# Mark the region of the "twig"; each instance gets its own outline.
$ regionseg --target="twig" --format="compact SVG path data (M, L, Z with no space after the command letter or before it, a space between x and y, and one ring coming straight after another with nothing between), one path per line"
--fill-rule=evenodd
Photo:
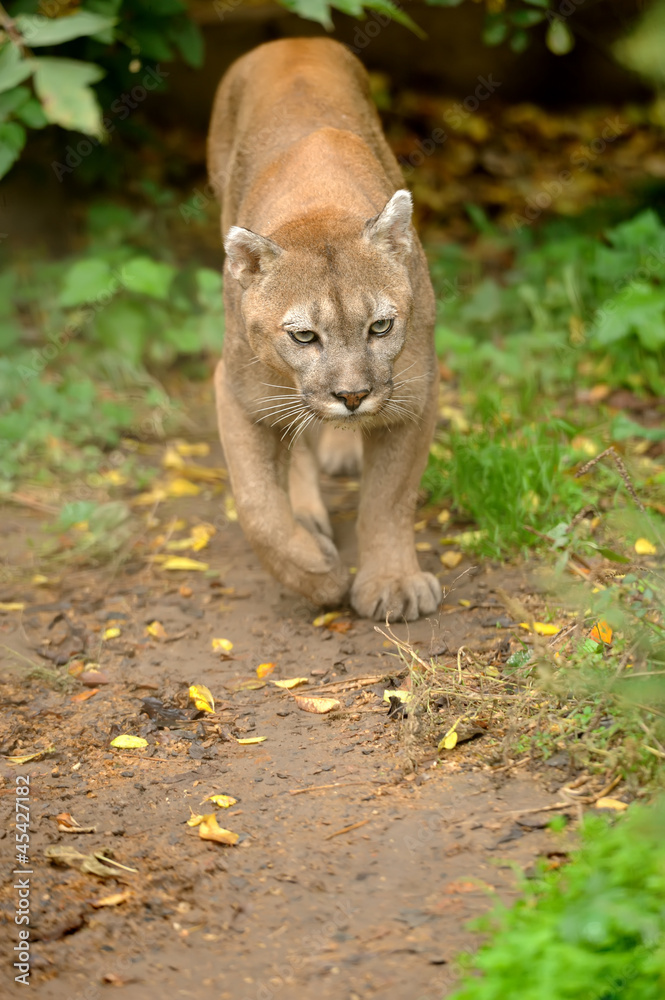
M358 784L373 783L371 779L357 779L359 780L344 781L327 784L313 786L309 786L299 789L289 789L289 794L293 795L297 795L310 792L329 789L338 787Z
M359 828L365 825L371 821L368 819L352 824L330 834L323 839L328 840L333 839L333 838L347 833Z
M2 4L0 2L0 25L3 27L11 41L23 52L24 47L24 40L17 28L14 21L10 16Z
M516 816L558 810L568 810L575 807L576 803L570 802L560 802L551 805L518 810L504 811L500 812L499 815L512 815Z

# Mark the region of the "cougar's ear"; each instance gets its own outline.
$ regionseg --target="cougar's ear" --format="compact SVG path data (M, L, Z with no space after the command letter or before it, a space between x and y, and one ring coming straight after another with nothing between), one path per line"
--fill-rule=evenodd
M261 236L241 227L234 226L229 229L224 242L230 273L235 278L246 288L254 277L260 273L265 273L284 251L281 247L269 238Z
M412 210L413 206L411 194L406 190L397 190L380 213L365 223L365 236L370 242L394 256L401 257L410 251L412 246L411 225Z

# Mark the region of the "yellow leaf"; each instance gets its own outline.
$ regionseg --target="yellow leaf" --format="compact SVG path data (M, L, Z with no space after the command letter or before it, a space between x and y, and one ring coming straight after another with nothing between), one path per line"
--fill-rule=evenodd
M112 485L120 486L126 484L128 480L126 476L116 469L112 469L102 474L101 478L105 480Z
M389 704L391 699L391 698L396 699L403 703L411 701L413 697L412 692L405 689L385 689L383 696L383 701Z
M529 631L533 630L537 634L543 636L552 636L558 634L560 627L554 624L538 622L528 623L519 623L519 627Z
M148 746L148 741L141 737L124 734L118 736L111 741L110 745L117 748L124 749L144 748L144 747Z
M235 692L246 690L258 690L263 688L267 685L265 681L257 678L251 678L246 680L237 682L227 685L229 689Z
M31 581L33 585L38 586L43 586L49 584L49 578L42 574L35 574Z
M613 636L613 630L605 620L599 620L594 626L588 636L593 640L599 643L603 643L607 645L611 645Z
M107 640L116 638L121 635L121 630L117 627L110 627L104 630L102 637L103 640Z
M234 498L230 494L226 494L224 504L226 517L229 522L235 522L238 520L238 516Z
M326 626L336 619L345 615L345 611L331 611L318 616L313 620L312 624L316 627L322 627Z
M461 563L463 556L461 552L457 551L448 551L440 555L440 560L443 565L449 569L454 569Z
M426 530L428 522L426 519L424 519L414 523L414 532L420 532Z
M197 826L206 819L206 816L200 814L196 814L190 807L190 811L191 815L187 821L187 825L191 827L195 827Z
M416 550L420 552L431 551L432 547L430 543L426 542L416 542L415 546Z
M256 737L242 738L235 740L240 745L255 745L263 742L268 738L261 736Z
M180 556L169 556L160 566L166 570L171 570L184 571L188 570L206 572L209 568L209 564L186 557Z
M439 524L443 524L447 523L450 519L451 515L449 510L444 509L439 513L437 517L437 521Z
M17 611L21 611L25 609L25 604L22 602L0 602L0 611L6 612Z
M210 539L217 532L213 525L206 524L199 524L192 527L191 540L191 546L194 551L199 551L207 546Z
M646 538L638 538L634 546L635 552L639 555L655 555L657 551L656 547Z
M257 677L261 679L271 674L275 669L276 664L271 662L267 662L258 665L256 669Z
M309 679L305 677L294 677L296 678L291 678L279 680L274 680L272 683L279 688L289 690L297 687L301 685L309 683Z
M167 634L162 623L158 621L154 621L146 626L145 634L160 639L167 639Z
M189 686L189 698L193 700L195 705L198 710L210 713L214 713L214 699L212 694L208 688L204 685L197 684Z
M175 448L178 454L184 457L204 457L208 455L210 450L209 444L205 442L198 443L188 442L179 440L175 442Z
M212 638L212 647L213 651L219 651L230 652L233 648L233 643L229 640L225 638Z
M315 714L325 714L341 708L341 704L338 700L333 698L300 696L294 695L293 697L298 708L303 711Z
M203 802L209 801L221 808L228 808L236 804L237 800L233 797L228 795L215 793L208 796Z
M457 744L458 738L457 729L453 728L447 732L439 743L437 748L439 751L444 750L452 750Z
M153 489L147 492L139 494L131 500L132 505L140 506L144 505L147 506L156 504L166 499L167 495L166 489L160 486L155 486Z
M168 497L177 498L188 496L197 496L200 492L200 487L187 479L179 477L173 479L168 483L166 488Z
M219 826L215 815L212 814L205 817L199 825L199 834L202 839L213 841L231 846L235 845L239 839L238 835Z
M96 908L111 906L116 906L128 900L132 895L130 890L124 890L124 891L111 894L101 898L91 901L91 905Z
M4 759L8 762L14 764L21 765L38 758L45 754L51 753L55 751L55 745L52 744L45 749L23 755L6 756Z
M610 809L616 811L625 811L628 807L628 805L620 800L610 797L602 797L595 802L595 808L600 809Z
M459 605L466 608L470 608L471 606L471 601L467 599L459 599L459 602L458 600Z
M166 469L178 470L185 464L184 460L175 448L168 446L162 458L162 464Z

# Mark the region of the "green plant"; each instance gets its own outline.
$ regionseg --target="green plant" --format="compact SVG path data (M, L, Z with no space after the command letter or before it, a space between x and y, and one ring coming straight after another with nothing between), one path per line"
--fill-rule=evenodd
M658 1000L665 993L665 850L662 833L665 816L665 802L650 808L635 807L614 826L596 816L586 817L582 830L582 844L569 865L522 884L524 896L510 909L500 908L480 923L480 929L491 930L490 940L474 955L462 960L467 972L450 1000L500 1000L517 995L522 1000Z
M97 145L108 137L113 122L103 117L100 95L111 105L115 101L121 105L119 117L122 121L136 105L130 94L142 81L136 75L146 61L164 62L173 58L176 49L191 66L200 66L203 58L202 38L182 0L86 0L80 8L72 11L67 0L14 0L6 10L0 6L0 177L7 173L20 154L26 141L26 129L53 124L92 136ZM140 90L144 99L148 90L163 89L164 72L155 74ZM106 76L106 84L99 83Z

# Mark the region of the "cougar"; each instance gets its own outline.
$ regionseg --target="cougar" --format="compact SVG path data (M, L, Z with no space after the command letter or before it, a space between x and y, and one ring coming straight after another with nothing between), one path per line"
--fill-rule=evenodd
M413 619L435 612L442 596L438 578L419 567L412 533L419 486L436 420L438 372L433 342L434 298L424 253L412 226L412 201L372 103L367 74L360 62L338 42L319 38L283 40L262 45L236 61L224 76L215 97L208 142L209 178L222 205L221 226L225 249L224 288L226 326L223 356L214 373L218 422L240 523L263 564L285 585L321 606L335 606L348 597L360 617ZM319 485L319 472L354 474L363 463L357 523L358 567L353 577L340 560Z

